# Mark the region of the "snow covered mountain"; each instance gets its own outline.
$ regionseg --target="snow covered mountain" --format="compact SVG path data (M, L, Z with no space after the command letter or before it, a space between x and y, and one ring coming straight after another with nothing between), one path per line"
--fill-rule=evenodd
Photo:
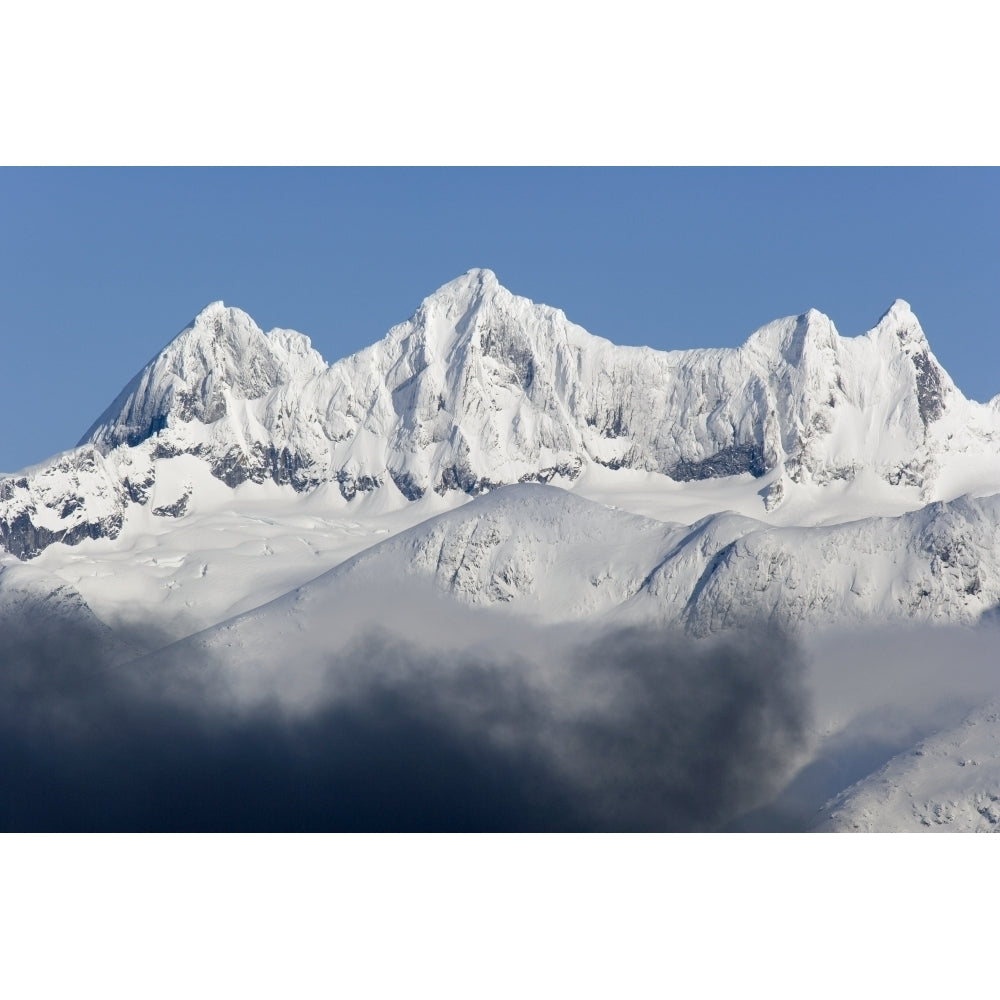
M0 480L0 613L9 625L5 643L20 650L41 622L51 635L76 634L122 661L152 650L220 666L230 688L307 701L323 683L330 656L366 628L390 621L408 638L432 632L438 649L473 641L501 650L513 630L545 630L543 645L562 630L665 626L692 642L765 624L807 637L846 635L869 625L978 626L1000 615L1000 395L985 405L965 399L935 359L909 305L898 300L866 335L846 339L816 310L767 324L736 349L670 351L617 346L572 324L561 311L512 295L487 270L473 270L442 287L378 343L330 366L293 330L262 331L240 310L212 303L139 372L71 450ZM837 784L818 821L831 829L996 826L995 711L975 709L961 730L929 726ZM951 760L970 739L961 788L927 761ZM316 662L318 673L287 671L289 653ZM822 739L840 739L836 717Z
M596 471L632 470L684 484L741 476L759 481L754 516L777 511L796 490L864 484L887 487L901 510L975 491L1000 491L1000 396L987 406L965 400L935 359L908 305L898 300L874 328L861 338L840 338L829 319L814 310L766 325L737 349L662 352L614 345L572 324L561 311L512 295L487 270L474 270L444 286L422 303L415 315L370 348L327 367L305 336L282 329L265 334L240 310L212 303L137 375L70 453L0 482L0 543L19 558L32 558L55 540L74 545L85 538L117 537L131 509L147 505L157 517L180 517L192 501L193 483L181 482L152 496L167 458L196 455L213 477L229 486L273 482L303 493L334 483L346 500L379 490L398 500L455 492L473 497L502 484L555 481L568 486Z

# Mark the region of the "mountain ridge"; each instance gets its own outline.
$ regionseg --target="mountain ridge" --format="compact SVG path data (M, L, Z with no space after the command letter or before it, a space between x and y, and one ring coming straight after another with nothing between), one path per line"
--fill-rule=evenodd
M515 482L574 484L586 467L654 473L682 483L744 475L767 480L761 491L761 513L773 512L799 487L853 482L863 470L918 504L950 497L941 472L973 455L1000 455L1000 407L966 401L932 353L910 305L898 298L868 334L842 339L830 319L816 310L774 321L754 331L740 347L664 351L616 345L568 321L563 311L511 294L487 269L473 269L426 297L412 316L367 348L328 366L305 335L279 328L264 334L244 311L212 302L129 382L73 449L0 483L0 543L19 558L30 558L49 544L118 535L130 505L147 503L162 461L188 454L205 461L213 476L230 487L270 482L304 493L333 482L348 502L360 494L389 490L402 502L455 491L472 496ZM165 517L182 516L187 502L179 496L157 508Z

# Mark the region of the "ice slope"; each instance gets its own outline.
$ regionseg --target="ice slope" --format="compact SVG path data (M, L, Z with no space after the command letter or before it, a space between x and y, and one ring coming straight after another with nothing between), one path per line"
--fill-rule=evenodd
M412 318L360 353L327 366L302 335L280 329L264 334L242 311L212 303L139 373L90 429L77 449L0 482L0 544L20 558L31 558L53 543L119 535L130 508L147 505L165 459L195 455L215 479L228 486L275 483L305 494L332 483L345 500L377 492L393 507L433 494L476 495L499 484L548 481L610 504L619 490L636 512L688 523L723 508L785 524L816 524L870 514L893 514L966 493L1000 492L1000 398L985 406L964 399L937 363L909 306L899 300L864 337L841 338L828 318L814 310L764 326L737 349L662 352L614 345L571 323L561 311L511 294L488 271L474 269L426 298ZM150 508L161 518L182 518L193 498L183 491Z
M587 502L581 491L543 490L564 504L567 531L581 519L580 510L596 511L608 521L589 530L606 540L605 550L584 547L571 559L567 539L554 528L535 531L533 514L503 509L506 488L473 499L455 490L409 502L385 489L346 500L332 483L301 495L288 485L246 483L232 489L215 478L197 456L183 455L157 461L159 471L146 503L127 505L116 538L86 538L74 546L48 545L33 562L79 591L100 619L115 626L150 627L172 641L280 596L390 536L396 536L452 509L456 518L414 532L412 547L382 551L372 565L390 581L428 572L427 554L440 542L433 579L469 605L505 604L562 620L597 610L629 620L681 621L695 635L736 626L762 615L779 622L830 625L886 620L973 621L998 603L996 500L961 499L899 516L812 527L782 526L731 512L705 516L683 529L652 517L667 548L632 539L635 520L624 508L654 509L660 494L642 473L614 473L637 479L618 495L605 483L604 503ZM717 490L717 500L730 500L745 484L740 477ZM685 499L681 514L695 515L702 500ZM163 508L186 506L181 516L163 516Z

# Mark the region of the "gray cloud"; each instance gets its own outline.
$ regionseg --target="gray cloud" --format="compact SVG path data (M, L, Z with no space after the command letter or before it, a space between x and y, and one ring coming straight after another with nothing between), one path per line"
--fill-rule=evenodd
M520 648L439 652L386 633L366 635L327 660L325 693L307 710L291 711L267 700L236 706L210 664L141 660L118 667L104 652L105 637L88 628L20 621L18 631L0 629L0 827L7 830L340 831L717 830L772 795L805 741L808 721L801 652L788 638L773 632L746 633L723 640L698 643L664 630L624 629L563 645L566 631L539 632Z

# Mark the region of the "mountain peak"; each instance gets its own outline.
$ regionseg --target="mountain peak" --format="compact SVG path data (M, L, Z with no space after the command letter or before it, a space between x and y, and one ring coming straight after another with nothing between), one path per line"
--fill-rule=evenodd
M242 310L229 307L220 299L206 304L176 336L173 340L179 340L194 331L206 331L217 333L221 331L231 317L236 315L245 316Z
M227 308L223 300L215 300L203 307L192 322L196 322L198 319L205 318L223 311Z
M926 350L928 346L927 339L917 318L907 301L897 298L879 320L874 329L876 334L895 337L901 345L911 353L915 350Z
M191 331L202 332L206 331L214 335L218 335L230 328L257 329L255 322L245 311L236 307L228 306L221 300L216 300L205 306L175 339L180 339Z
M455 279L451 284L462 282L474 284L481 289L489 289L501 287L496 275L492 270L485 268L471 268L464 274Z
M491 270L487 268L471 268L466 272L466 276L477 280L484 284L499 284L496 274Z
M901 298L896 298L890 306L880 318L879 323L887 318L891 318L898 322L916 318L908 301Z
M456 311L463 313L499 291L507 292L500 284L494 272L488 269L474 268L444 284L424 300L425 304L443 305L449 313Z
M229 413L231 400L257 400L294 376L307 377L327 367L306 338L292 331L273 331L274 336L265 335L246 312L218 301L210 303L178 334L132 380L80 440L105 452L124 443L132 447L168 427L172 421L213 423Z
M752 351L776 359L780 356L793 367L799 365L806 350L832 345L837 338L837 332L830 318L815 308L811 308L802 314L773 321L754 331L743 346Z
M492 323L499 317L518 313L522 320L540 308L528 300L515 295L501 285L493 271L483 268L474 268L446 283L424 299L411 319L390 331L390 335L406 337L415 329L422 331L420 339L430 345L431 355L446 358L457 344L469 342L478 326Z

